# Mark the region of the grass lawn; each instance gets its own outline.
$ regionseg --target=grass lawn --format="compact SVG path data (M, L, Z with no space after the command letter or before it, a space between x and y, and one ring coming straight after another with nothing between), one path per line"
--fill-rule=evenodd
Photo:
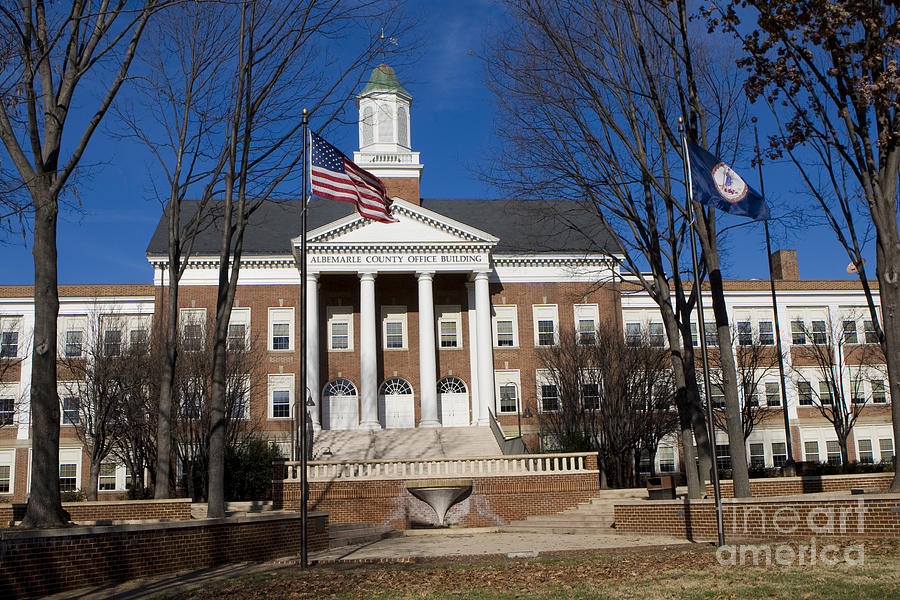
M181 595L156 597L199 600L230 598L277 600L282 598L389 599L561 599L598 598L648 600L676 598L682 600L714 598L733 599L784 599L851 598L856 600L900 598L900 540L872 542L840 541L840 545L864 544L864 564L854 564L842 561L832 566L823 565L750 567L719 565L714 548L707 546L662 550L584 552L519 560L493 557L431 560L401 564L336 564L315 566L305 573L294 567L229 580Z

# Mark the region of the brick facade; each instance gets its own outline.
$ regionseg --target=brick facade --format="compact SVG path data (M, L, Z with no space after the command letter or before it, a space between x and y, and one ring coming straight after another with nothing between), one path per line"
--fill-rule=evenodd
M233 562L262 561L299 554L300 516L284 513L243 518L103 527L85 527L57 530L0 531L0 598L31 598L89 586L96 587L148 576L187 570L196 570ZM328 521L326 513L310 513L309 530L309 552L328 549Z
M100 524L111 522L141 520L161 520L168 521L189 520L191 516L191 499L166 499L164 500L148 500L99 502L71 502L63 503L63 508L69 512L72 521L78 523L95 523ZM25 516L26 504L0 504L0 524L7 524L12 521L19 522Z
M826 492L847 492L852 489L877 490L887 490L893 478L894 473L874 473L862 475L848 475L785 477L750 480L751 491L752 497L767 497ZM733 482L729 480L719 482L722 497L733 498ZM712 497L714 493L712 484L707 484L706 489L707 496Z
M776 501L754 500L726 500L723 505L723 518L726 537L730 536L753 539L789 537L794 538L820 538L843 537L866 538L894 538L900 536L900 498L896 495L867 495L858 497L848 496L836 499L780 499ZM675 500L671 501L647 501L615 504L614 511L616 532L622 534L645 534L674 536L700 541L717 539L715 504L712 500L689 501Z

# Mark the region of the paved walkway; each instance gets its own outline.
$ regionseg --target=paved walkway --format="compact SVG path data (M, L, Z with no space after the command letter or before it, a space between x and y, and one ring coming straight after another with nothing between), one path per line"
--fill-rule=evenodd
M398 536L363 545L346 547L311 555L309 560L321 564L346 561L387 562L433 558L484 555L507 555L513 557L532 557L543 553L585 550L617 549L685 545L684 539L653 536L602 534L501 533L492 528L446 530L412 530ZM264 563L244 563L140 579L115 586L74 590L47 597L51 600L131 600L159 595L165 597L206 586L214 582L255 573L297 568L297 559L285 558Z

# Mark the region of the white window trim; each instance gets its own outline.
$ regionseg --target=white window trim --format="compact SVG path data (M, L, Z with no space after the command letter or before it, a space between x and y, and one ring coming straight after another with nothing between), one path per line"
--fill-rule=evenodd
M493 347L499 349L513 349L519 347L519 337L517 313L517 305L493 305L492 326ZM498 341L498 330L497 321L512 321L512 346L499 346Z
M494 372L495 392L495 407L494 405L495 416L514 414L517 412L500 412L500 387L507 385L515 385L517 392L517 410L522 410L523 398L523 393L520 381L520 370L497 370Z
M327 320L327 343L329 352L354 352L354 330L353 321L354 311L352 306L328 306L326 310ZM335 348L332 346L333 338L332 328L335 323L346 323L348 334L348 348Z
M267 415L268 419L279 421L284 421L293 418L294 413L295 385L293 374L269 374L268 376L267 405L268 403ZM274 391L284 391L286 388L289 392L289 415L286 417L274 417Z
M385 305L381 307L382 350L387 351L409 351L408 332L408 316L407 307L403 305ZM392 322L400 322L402 333L402 347L398 348L388 348L387 343L387 325L389 321Z
M12 496L15 492L15 474L16 466L15 462L16 456L16 450L11 448L12 449L0 449L0 465L5 466L9 466L10 473L9 474L9 492L0 492L0 495L8 495Z
M268 351L278 353L293 352L295 348L295 311L293 307L268 307L267 343ZM285 323L286 321L289 326L289 343L287 349L275 349L273 344L274 330L275 323Z
M549 371L545 369L536 370L535 382L536 380L536 395L538 412L546 414L559 412L562 408L559 396L560 391L558 386L551 376ZM557 410L548 411L544 409L542 391L542 385L552 385L557 387L557 401L558 405Z
M3 358L16 359L25 357L24 348L24 343L23 316L14 314L12 315L0 315L0 333L5 332L14 332L18 333L16 354Z
M539 343L539 335L538 322L550 320L553 324L553 346L559 344L559 322L558 305L554 304L537 304L532 306L533 318L534 346L537 347L543 346Z
M59 450L59 457L57 467L57 474L59 471L59 467L63 464L76 464L76 475L75 490L77 491L82 489L82 448L65 448L61 447Z
M463 348L462 322L461 313L461 305L439 305L435 306L436 324L436 345L439 350L455 351ZM442 323L454 323L456 330L456 346L448 347L441 346L441 327Z
M599 326L599 304L575 304L573 307L573 323L576 335L580 338L579 323L583 320L592 320L594 324L594 330L595 344L596 342L596 332Z

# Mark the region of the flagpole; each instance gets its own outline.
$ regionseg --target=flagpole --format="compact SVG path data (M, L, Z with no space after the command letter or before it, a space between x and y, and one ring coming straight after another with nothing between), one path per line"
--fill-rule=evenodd
M297 413L299 426L300 450L301 538L301 548L300 565L302 569L308 568L308 540L307 519L308 515L307 464L308 447L307 432L307 338L307 240L308 182L308 130L309 112L305 107L301 112L301 118L303 142L302 197L301 222L300 309L300 354L299 365L300 371L299 402L295 402L300 409Z
M678 118L678 122L682 140L683 162L687 195L687 212L690 228L689 232L694 281L694 288L696 292L698 312L698 330L700 339L704 384L704 394L706 402L712 475L715 503L718 545L720 547L725 545L722 499L717 464L715 437L715 425L713 409L711 398L711 387L702 296L702 287L700 283L699 270L694 233L695 222L693 204L692 181L690 167L690 162L682 118Z
M784 366L777 304L776 291L769 232L768 219L763 220L765 236L767 261L768 264L774 321L774 330L780 380L781 395L786 447L786 461L783 466L783 475L788 476L793 475L795 470L792 447L792 443L786 391ZM758 138L758 129L756 125L756 117L753 117L755 142L755 148L761 195L765 201L764 181L762 169L761 151Z

